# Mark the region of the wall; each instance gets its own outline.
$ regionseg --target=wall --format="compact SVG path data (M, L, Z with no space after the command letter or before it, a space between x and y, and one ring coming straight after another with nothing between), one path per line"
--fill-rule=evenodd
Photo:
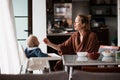
M89 8L88 4L89 6L89 1L73 1L72 4L72 9L73 7L72 11L72 15L73 19L72 19L74 23L75 18L77 14L82 14L89 15Z
M42 42L43 40L46 36L46 0L33 0L33 34L37 36L40 42L40 48L41 48L43 52L47 52L47 48L45 44Z

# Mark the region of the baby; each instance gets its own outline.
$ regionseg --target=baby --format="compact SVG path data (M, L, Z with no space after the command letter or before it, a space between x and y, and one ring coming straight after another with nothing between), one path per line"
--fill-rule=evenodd
M43 53L39 47L38 47L40 43L39 42L36 36L32 35L30 35L27 40L26 43L27 41L27 46L29 47L26 47L25 52L25 53L28 58L33 57L48 57L48 54Z

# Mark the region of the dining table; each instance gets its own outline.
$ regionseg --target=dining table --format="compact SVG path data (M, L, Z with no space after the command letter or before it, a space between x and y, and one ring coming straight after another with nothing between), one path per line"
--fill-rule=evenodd
M69 80L71 80L72 76L72 73L74 68L72 67L77 66L92 66L90 65L95 66L93 65L100 67L109 66L120 65L120 59L116 59L116 57L114 56L106 56L108 57L100 55L100 57L99 58L95 60L90 58L86 56L71 55L62 55L62 59L64 68L65 71L69 73Z

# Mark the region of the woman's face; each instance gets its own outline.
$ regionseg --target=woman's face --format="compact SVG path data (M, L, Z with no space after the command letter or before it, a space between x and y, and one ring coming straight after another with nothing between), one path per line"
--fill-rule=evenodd
M74 23L74 29L78 31L82 29L83 29L84 25L83 23L82 25L81 17L79 16L77 16Z

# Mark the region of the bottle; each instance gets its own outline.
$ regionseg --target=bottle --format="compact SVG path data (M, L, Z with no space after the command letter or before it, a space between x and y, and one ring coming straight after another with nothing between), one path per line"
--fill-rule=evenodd
M50 21L48 21L48 27L47 31L48 29L48 34L53 32L51 30L52 26Z

